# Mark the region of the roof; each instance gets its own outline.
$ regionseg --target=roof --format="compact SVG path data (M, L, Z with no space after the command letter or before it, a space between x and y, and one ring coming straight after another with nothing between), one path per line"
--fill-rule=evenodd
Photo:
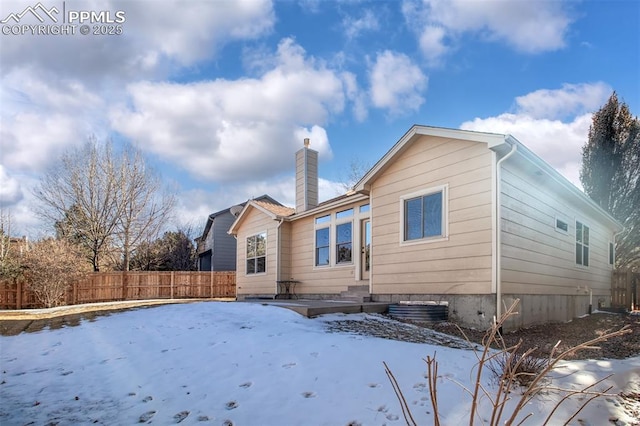
M281 205L280 203L275 204L264 200L249 200L246 204L244 208L239 214L228 231L229 234L234 234L240 224L250 209L254 208L260 211L275 220L284 219L295 214L295 209Z
M252 200L252 202L266 210L271 213L279 217L286 217L295 214L295 209L281 205L282 204L275 204L270 202L258 200Z
M198 238L204 240L210 229L216 217L221 215L225 213L230 213L231 208L235 206L235 205L219 211L211 214L208 216L206 224L201 237ZM253 200L257 200L264 201L274 206L283 206L278 201L266 194L255 198ZM236 205L244 207L249 201L245 201Z
M413 125L400 139L363 177L353 188L357 191L368 191L372 183L392 162L396 157L409 147L411 143L423 136L429 136L470 141L471 142L486 143L488 148L503 156L514 147L517 154L526 159L535 167L549 176L556 185L576 198L582 205L587 207L607 221L614 227L622 230L623 226L614 218L583 192L569 181L560 173L511 135L472 131L428 126Z

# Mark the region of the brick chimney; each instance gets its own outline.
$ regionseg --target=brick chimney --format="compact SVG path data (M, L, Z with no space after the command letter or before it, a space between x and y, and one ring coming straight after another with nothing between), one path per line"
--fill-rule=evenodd
M308 138L304 138L304 147L296 153L296 212L300 213L306 210L316 207L318 204L318 152L309 148L310 142Z

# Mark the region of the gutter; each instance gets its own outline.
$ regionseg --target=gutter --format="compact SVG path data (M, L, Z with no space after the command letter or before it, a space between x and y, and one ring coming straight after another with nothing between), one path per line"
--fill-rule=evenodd
M496 163L496 221L495 225L496 253L495 263L496 271L496 321L500 320L502 313L502 298L501 275L501 254L502 250L501 243L501 167L502 163L516 153L517 149L517 144L511 144L511 150Z

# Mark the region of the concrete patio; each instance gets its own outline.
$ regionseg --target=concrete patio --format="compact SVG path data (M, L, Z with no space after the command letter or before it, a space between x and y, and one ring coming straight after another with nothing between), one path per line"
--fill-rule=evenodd
M360 302L345 300L320 300L298 299L246 299L245 302L258 303L265 305L272 305L290 309L304 316L311 318L319 315L335 313L343 313L347 314L356 313L384 313L388 311L389 304L376 302Z

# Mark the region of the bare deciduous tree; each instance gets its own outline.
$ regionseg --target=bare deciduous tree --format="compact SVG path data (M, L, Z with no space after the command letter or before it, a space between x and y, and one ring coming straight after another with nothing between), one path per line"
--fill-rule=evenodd
M21 261L22 255L27 246L26 238L17 240L11 237L11 214L0 209L0 280L4 280L15 281L22 273L22 268Z
M45 239L32 245L26 253L23 260L26 281L29 289L34 292L38 301L46 307L58 306L64 303L64 299L69 286L86 275L89 271L88 265L83 268L82 256L74 245L64 239Z
M357 158L352 158L349 164L349 168L347 172L346 176L341 176L341 184L345 192L351 191L357 182L368 172L371 167L370 165L361 159Z
M123 258L123 270L128 271L132 253L138 245L156 235L167 220L175 203L175 196L163 190L162 183L159 176L146 166L145 161L140 152L133 149L129 146L124 150L120 164L120 196L117 201L119 214L118 223L118 233L121 243Z
M93 137L83 147L64 153L60 162L46 172L35 190L35 196L42 203L38 212L43 218L52 222L60 236L82 247L95 271L99 271L111 249L116 247L119 251L127 269L130 255L134 247L159 229L167 218L174 204L173 196L162 192L160 177L147 166L141 154L128 145L120 154L116 154L110 141L101 144Z

